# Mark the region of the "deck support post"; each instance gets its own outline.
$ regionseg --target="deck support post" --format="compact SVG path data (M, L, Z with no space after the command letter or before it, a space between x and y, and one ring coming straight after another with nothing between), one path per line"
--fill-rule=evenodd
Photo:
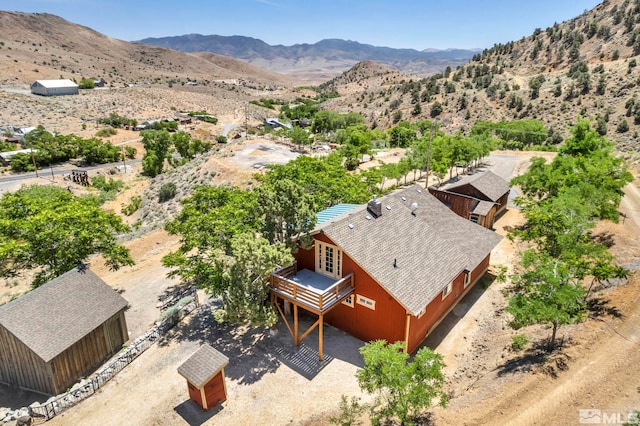
M321 312L319 320L319 339L318 343L319 353L319 361L323 361L323 315Z
M298 334L299 329L298 318L298 305L294 303L294 346L298 347L299 343Z

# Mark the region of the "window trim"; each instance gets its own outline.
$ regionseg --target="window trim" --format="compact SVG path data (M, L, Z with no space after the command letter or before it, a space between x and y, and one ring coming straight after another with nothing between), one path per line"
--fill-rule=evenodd
M355 294L352 293L343 300L342 301L341 303L352 308L354 308L354 298Z
M453 284L451 281L448 285L443 288L442 293L442 297L443 301L449 294L451 294L453 288Z
M374 310L375 310L376 301L363 295L357 294L356 297L356 303L369 309Z

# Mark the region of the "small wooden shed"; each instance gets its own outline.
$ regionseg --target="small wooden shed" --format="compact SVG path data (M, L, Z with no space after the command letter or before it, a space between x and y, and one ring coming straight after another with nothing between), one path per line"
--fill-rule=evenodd
M229 364L229 359L223 354L218 351L207 344L206 343L178 368L178 373L184 377L187 381L190 399L197 403L203 410L208 410L216 405L225 401L227 396L224 374L224 367Z
M0 307L0 382L8 385L52 395L61 394L82 377L92 372L105 360L120 350L129 337L124 314L128 304L123 297L85 266L81 265L28 293Z

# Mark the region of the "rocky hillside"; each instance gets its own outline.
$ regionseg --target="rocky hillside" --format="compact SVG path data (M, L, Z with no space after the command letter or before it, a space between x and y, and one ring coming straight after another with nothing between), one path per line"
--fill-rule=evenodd
M79 81L82 77L104 79L108 85L119 86L135 83L144 83L169 85L194 80L200 83L208 83L220 80L243 80L254 86L287 86L295 83L295 79L258 68L236 59L213 54L192 54L113 39L86 27L69 22L55 15L22 13L0 11L0 84L28 84L36 79L69 78Z
M495 121L522 118L539 119L556 132L565 133L578 116L589 117L603 134L617 142L620 149L630 151L638 150L640 126L640 99L639 95L640 69L637 64L640 47L640 0L609 0L575 18L545 29L538 29L530 36L517 41L497 45L478 54L468 63L429 78L419 78L372 71L370 65L359 64L341 76L325 84L324 88L337 91L344 96L326 102L325 107L339 110L360 112L372 123L384 128L403 120L435 119L448 132L468 131L477 120ZM369 68L368 75L363 74L363 68ZM361 90L354 90L356 84Z

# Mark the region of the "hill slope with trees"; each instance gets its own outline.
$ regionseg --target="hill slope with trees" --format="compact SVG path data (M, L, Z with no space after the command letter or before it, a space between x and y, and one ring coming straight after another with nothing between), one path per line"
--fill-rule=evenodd
M577 17L544 29L536 29L533 34L520 40L496 45L474 56L469 63L428 78L400 77L379 74L361 78L362 63L322 86L343 96L326 101L324 108L360 112L371 123L386 129L401 120L419 121L428 118L436 119L447 132L468 132L477 121L506 121L514 119L539 119L552 131L560 131L566 137L566 129L575 123L576 117L582 116L597 123L597 131L615 141L619 149L629 151L637 149L640 126L640 101L635 93L640 82L640 70L637 65L640 48L640 0L609 0ZM354 92L351 81L357 81L361 90Z

